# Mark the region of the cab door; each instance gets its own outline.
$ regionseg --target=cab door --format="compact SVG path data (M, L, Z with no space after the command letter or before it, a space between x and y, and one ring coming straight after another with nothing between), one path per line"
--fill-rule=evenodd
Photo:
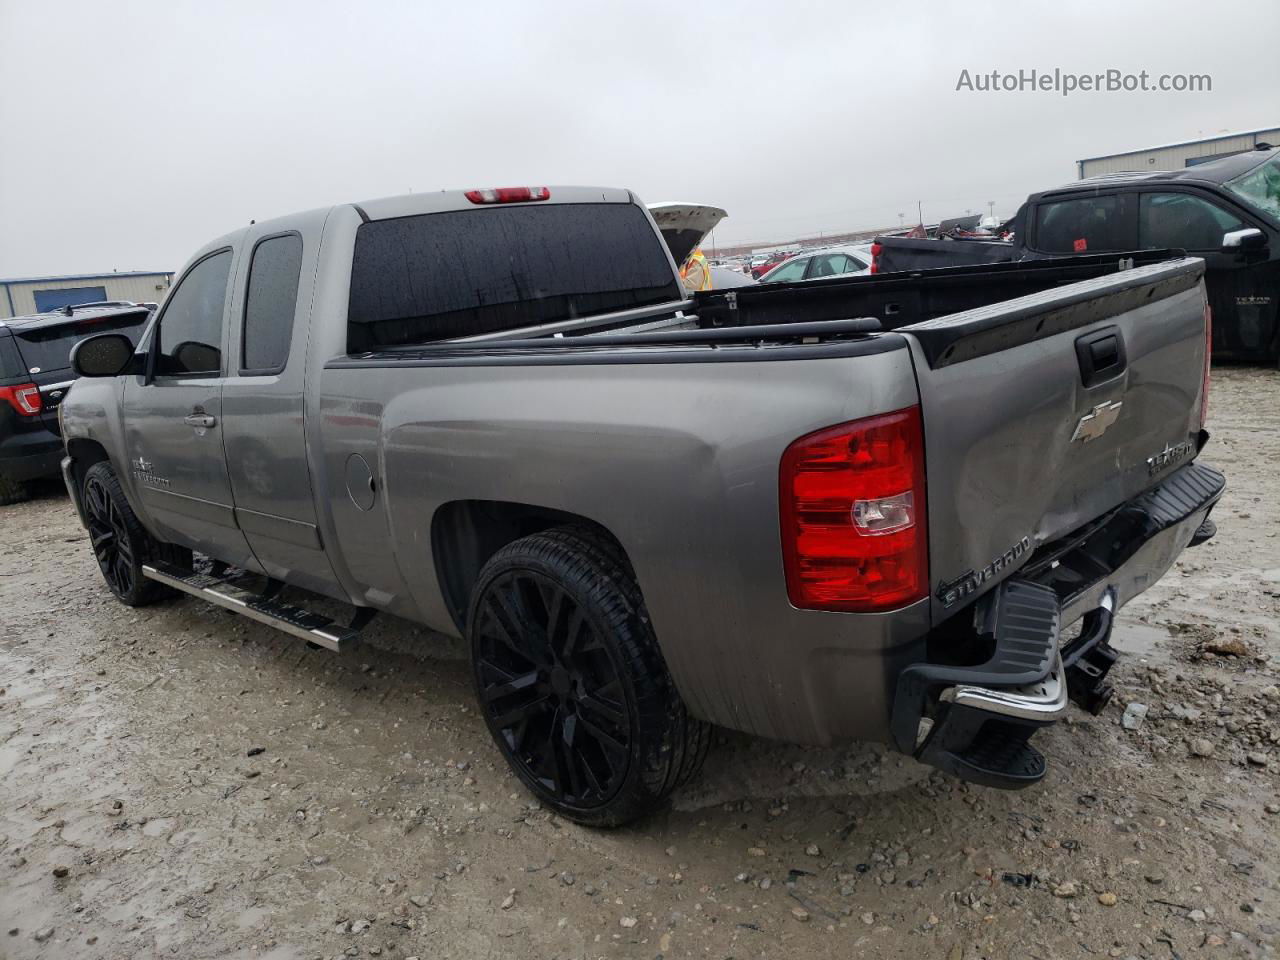
M1213 315L1213 356L1242 360L1265 360L1271 355L1276 335L1276 310L1274 274L1265 269L1266 251L1224 250L1222 244L1224 233L1260 226L1212 198L1190 190L1143 191L1139 206L1139 246L1144 249L1180 248L1206 261L1206 288Z
M323 220L322 213L293 217L293 229L282 231L264 226L250 227L242 247L244 262L233 298L229 375L222 390L223 434L237 522L259 562L271 577L340 599L349 599L337 582L320 537L304 429L304 412L309 320Z
M235 252L228 246L204 254L184 274L164 304L150 335L147 371L126 381L123 400L125 437L130 485L159 538L192 547L218 560L256 571L260 569L235 518L222 435L222 398L228 298L234 272Z

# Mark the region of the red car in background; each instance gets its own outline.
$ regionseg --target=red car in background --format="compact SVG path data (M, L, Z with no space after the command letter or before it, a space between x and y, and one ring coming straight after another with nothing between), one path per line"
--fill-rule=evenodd
M794 256L795 252L780 252L772 255L767 259L759 263L753 263L749 269L753 279L759 280L763 275L771 270L775 267Z

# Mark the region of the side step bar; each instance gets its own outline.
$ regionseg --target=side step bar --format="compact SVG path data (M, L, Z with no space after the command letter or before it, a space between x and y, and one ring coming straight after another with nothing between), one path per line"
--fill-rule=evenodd
M189 571L173 565L158 562L141 566L143 575L151 579L299 638L336 652L360 638L359 627L368 622L370 610L360 609L351 627L345 627L326 617L246 590L227 579Z

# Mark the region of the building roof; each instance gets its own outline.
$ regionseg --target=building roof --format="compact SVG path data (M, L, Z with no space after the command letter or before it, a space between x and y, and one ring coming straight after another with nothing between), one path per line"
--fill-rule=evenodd
M129 277L164 276L171 276L174 271L128 271L75 275L10 278L0 278L0 284L19 284L43 282L52 282L75 281Z
M1198 138L1155 146L1115 152L1108 154L1082 158L1076 163L1085 163L1090 161L1141 153L1147 153L1159 150L1204 143L1210 143L1245 136L1255 136L1261 133L1269 133L1280 130L1280 125L1252 130L1221 134L1210 137Z

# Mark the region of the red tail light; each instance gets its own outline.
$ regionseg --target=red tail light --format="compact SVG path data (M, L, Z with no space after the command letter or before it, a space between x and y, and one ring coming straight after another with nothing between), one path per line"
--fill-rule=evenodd
M879 261L882 251L882 245L878 243L873 243L871 247L871 252L872 258L869 270L870 275L879 273Z
M780 472L781 537L789 599L798 608L871 613L901 607L928 595L928 569L923 436L919 406L828 428L795 440L783 454Z
M42 398L38 386L33 383L19 385L0 387L0 397L6 400L13 409L23 416L33 416L41 412L42 406Z
M499 188L478 189L468 191L464 194L470 202L477 204L489 204L533 201L550 199L550 192L548 187L505 187Z
M1212 347L1212 315L1210 307L1207 302L1204 309L1205 321L1205 335L1206 339L1200 414L1200 425L1202 430L1207 420L1211 378L1210 368Z

